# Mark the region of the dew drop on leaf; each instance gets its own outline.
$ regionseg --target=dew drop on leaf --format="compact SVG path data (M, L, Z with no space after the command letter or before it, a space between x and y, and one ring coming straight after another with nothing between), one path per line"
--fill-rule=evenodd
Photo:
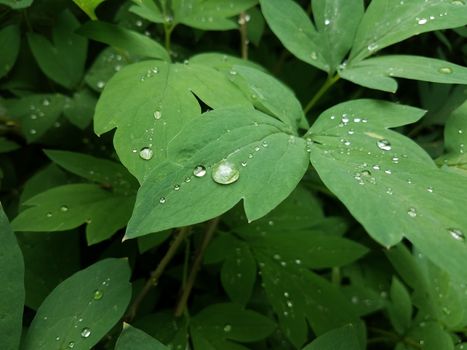
M224 332L230 332L232 330L232 326L230 324L226 324L223 329L224 329Z
M91 334L91 329L86 327L82 329L80 335L81 333L81 337L86 338L88 338Z
M150 160L153 156L153 151L152 149L148 147L145 147L140 150L139 155L142 159L146 160Z
M448 232L450 233L451 237L457 240L461 241L465 241L465 236L463 232L459 229L455 228L448 228Z
M159 200L160 205L161 204L164 204L166 201L165 197L161 197Z
M453 72L452 68L448 67L441 67L440 69L439 67L439 72L443 74L452 74Z
M153 115L156 120L162 119L161 118L162 114L161 113L159 110L155 110L157 111L154 111Z
M94 300L98 300L102 299L103 295L103 292L101 290L97 289L96 289L93 294L93 298Z
M392 147L390 142L386 139L381 139L377 141L377 145L379 149L386 151L392 150L391 149Z
M75 342L74 341L70 341L68 344L68 348L70 349L74 348L75 344Z
M45 215L49 218L52 217L52 213L50 212L49 212Z
M410 217L415 218L417 215L416 209L412 207L413 208L409 208L409 210L407 212Z
M203 177L206 175L206 168L202 165L198 165L194 168L193 173L193 175L198 178Z
M62 212L67 212L69 210L68 206L64 205L62 205L60 209Z
M216 183L223 184L230 184L236 182L239 178L240 174L238 169L237 169L236 165L226 160L223 160L213 166L212 173L212 178Z

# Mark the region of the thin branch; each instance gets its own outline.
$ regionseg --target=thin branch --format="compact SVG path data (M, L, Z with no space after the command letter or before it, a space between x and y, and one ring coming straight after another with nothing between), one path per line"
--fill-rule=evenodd
M126 321L129 322L134 318L141 303L150 290L157 285L159 279L163 272L174 256L179 247L184 241L188 235L190 231L190 227L182 227L179 231L175 236L169 248L164 256L159 263L157 267L151 274L145 285L133 302L129 308L125 318Z
M328 77L324 83L318 91L309 102L304 109L304 112L307 113L311 110L323 95L337 82L340 78L338 74L333 75L335 76L328 76Z
M200 247L195 257L192 268L189 275L186 285L182 292L175 311L175 316L179 317L184 314L189 297L198 273L200 269L205 252L217 228L218 224L220 220L220 217L217 217L209 222L202 242Z
M240 26L241 42L241 55L242 59L247 60L248 58L248 47L249 43L248 36L248 29L247 24L250 19L250 16L244 12L241 12L239 18L238 22Z

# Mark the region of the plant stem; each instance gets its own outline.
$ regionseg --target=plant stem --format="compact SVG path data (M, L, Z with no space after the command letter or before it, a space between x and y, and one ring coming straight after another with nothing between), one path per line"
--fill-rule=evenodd
M309 102L304 109L304 112L307 113L311 110L321 97L336 83L340 78L338 74L336 74L333 76L329 75L325 82L323 84L318 91Z
M187 302L189 297L195 281L199 270L201 266L204 254L215 232L221 217L217 217L209 222L202 242L200 247L195 257L185 288L183 290L175 311L175 316L179 317L184 314L186 307Z
M379 328L369 327L368 329L373 332L381 335L387 339L389 341L391 341L395 343L400 342L402 342L416 349L422 349L422 346L416 341L414 339L396 334L395 333L380 329Z
M341 282L341 272L339 267L333 267L331 277L332 283L339 286Z
M159 263L157 267L151 274L145 285L133 302L128 311L125 317L125 321L130 322L134 318L141 303L144 299L147 294L153 287L157 285L159 279L163 272L174 256L179 247L187 237L190 231L190 226L181 228L172 241L170 246L166 253Z
M248 46L249 42L248 37L247 24L249 19L248 15L244 12L241 12L239 18L240 29L241 39L241 55L242 59L247 60L248 58Z
M174 26L170 24L164 24L165 40L165 47L170 56L171 53L171 35L174 28Z

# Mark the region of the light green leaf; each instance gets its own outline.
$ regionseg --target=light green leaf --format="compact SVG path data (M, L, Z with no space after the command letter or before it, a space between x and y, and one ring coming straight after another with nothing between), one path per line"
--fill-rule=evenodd
M68 120L74 125L80 128L80 129L84 129L88 127L92 120L97 99L89 89L85 88L84 89L76 91L73 95L72 99L67 98L64 107L63 113Z
M0 4L3 4L8 6L13 9L20 9L28 7L33 3L33 0L0 0Z
M280 325L284 333L296 347L301 347L306 340L308 332L307 319L315 335L320 335L337 327L356 321L357 317L349 303L339 289L323 278L294 262L286 261L277 253L273 255L254 250L255 255L259 263L263 285L267 296L279 320Z
M386 128L399 126L416 121L423 115L423 111L413 108L385 102L369 100L354 100L334 107L324 112L312 127L307 136L316 142L310 147L310 158L319 175L328 188L335 193L372 237L382 244L388 247L397 243L405 236L424 254L437 264L462 280L467 278L467 272L458 261L467 261L467 246L464 241L463 232L467 232L467 217L461 213L467 203L463 194L467 189L467 183L464 177L437 169L431 158L417 145L409 139Z
M302 350L362 350L362 346L361 348L355 327L356 326L351 325L346 326L332 330L320 336L311 343Z
M1 247L0 256L0 263L2 267L2 272L0 275L0 284L3 286L0 289L0 329L2 349L9 350L18 350L22 331L23 310L25 297L24 278L24 265L22 253L19 247L14 234L11 229L3 209L0 204L0 243Z
M24 210L13 220L12 225L16 231L30 231L39 232L68 230L86 223L86 236L89 244L97 243L110 237L117 231L125 226L130 216L134 201L134 197L115 194L105 190L94 184L72 184L56 187L41 193L26 201L24 205L29 207Z
M395 277L393 277L390 292L391 303L388 305L387 310L392 324L395 330L400 334L404 334L409 328L411 324L412 312L412 305L410 296L407 290L403 284Z
M226 30L238 28L236 21L229 18L235 16L253 6L257 3L257 0L238 0L234 1L226 0L175 0L171 2L170 8L164 8L164 5L160 8L150 0L144 0L140 1L134 1L136 4L129 9L140 16L156 23L166 22L174 26L180 23L195 28L205 30Z
M223 304L213 304L207 307L200 312L192 319L190 328L192 333L199 334L209 342L213 344L225 342L226 346L234 346L228 340L239 342L252 342L262 340L271 334L275 328L274 322L262 315L256 312L244 309L240 306L236 304L225 303ZM203 349L203 347L197 347L197 349ZM214 347L214 349L219 349L219 347ZM238 348L243 350L243 347Z
M124 324L123 330L117 341L115 346L115 350L131 350L135 349L142 350L168 350L170 349L152 337L142 331L127 324Z
M467 84L467 68L441 60L418 56L400 55L392 55L390 56L382 56L361 61L355 64L351 64L347 66L339 72L340 76L357 84L370 88L391 92L397 91L397 82L394 78L396 77L440 83L457 84Z
M419 344L422 350L454 350L454 346L452 338L450 334L444 330L440 324L433 322L425 322L420 326L416 327L410 331L407 335L409 337Z
M192 64L171 64L159 61L146 61L131 65L117 73L113 79L108 83L97 105L94 120L94 126L96 134L101 134L117 127L114 139L114 145L121 161L140 182L144 180L152 169L166 159L171 151L171 144L181 130L188 122L201 114L201 109L196 96L212 108L241 105L250 105L249 101L227 79L223 74L211 68L202 65Z
M199 64L208 66L216 69L225 73L230 73L234 66L245 66L249 67L254 68L261 71L266 71L263 67L251 61L242 59L238 57L233 56L219 53L207 52L209 53L201 53L191 57L189 60L189 63Z
M237 246L230 246L230 251L224 251L224 254L227 255L221 270L221 281L224 288L231 300L244 306L248 301L251 295L256 279L256 262L247 244L243 242L236 242Z
M243 199L246 215L250 221L258 219L268 213L290 194L305 173L307 166L306 160L308 155L305 141L295 136L288 126L271 117L250 108L224 108L207 112L187 123L179 136L173 140L168 151L168 159L154 166L139 190L134 212L127 228L127 237L131 238L173 227L183 226L207 220L223 213ZM269 201L263 200L266 194Z
M89 350L120 320L131 298L130 271L126 259L105 259L85 269L76 273L56 287L39 308L27 334L24 344L24 350L45 350L62 349L71 346L78 350Z
M147 36L114 24L97 21L85 23L79 30L79 33L91 39L107 44L115 49L124 56L138 56L144 58L158 58L166 61L170 61L170 57L165 48L152 39Z
M306 13L297 3L292 0L260 0L262 12L269 26L285 47L299 59L325 71L329 71L331 68L326 60L325 54L322 49L323 45L323 39L317 31L315 27Z
M44 36L34 33L28 33L28 41L33 54L42 71L51 79L57 83L67 88L73 88L78 84L83 75L87 51L87 39L75 33L75 30L79 27L79 23L72 13L67 10L59 15L57 24L53 27L53 44Z
M98 158L84 154L66 151L50 150L44 151L48 157L57 164L70 172L94 182L101 184L105 188L110 189L116 193L127 195L131 193L135 193L138 186L137 182L121 164L106 159Z
M73 2L81 8L92 20L96 20L97 18L95 14L95 10L101 3L105 1L106 0L73 0Z
M9 25L0 30L0 47L6 48L3 53L0 57L0 79L7 74L13 66L15 62L19 52L21 38L19 28L17 25Z
M407 1L379 0L372 0L359 26L350 56L350 61L355 62L359 61L383 48L418 34L435 30L459 27L463 26L467 24L467 6L463 0L411 0Z
M47 132L51 128L54 126L63 111L65 102L65 96L58 94L40 94L35 95L30 95L14 100L9 101L8 107L8 111L11 116L17 119L20 119L23 133L28 142L33 142L37 140Z
M40 234L33 232L18 232L16 235L24 256L25 266L25 278L26 298L25 305L36 311L49 293L61 282L75 272L79 270L80 266L79 232L73 231L69 232L51 233L44 232Z

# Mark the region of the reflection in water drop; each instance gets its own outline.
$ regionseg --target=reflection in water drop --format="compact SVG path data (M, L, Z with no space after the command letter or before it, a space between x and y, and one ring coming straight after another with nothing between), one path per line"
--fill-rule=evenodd
M224 160L213 166L212 173L212 178L216 183L223 184L230 184L235 182L239 179L240 173L235 164L232 163L226 160Z

